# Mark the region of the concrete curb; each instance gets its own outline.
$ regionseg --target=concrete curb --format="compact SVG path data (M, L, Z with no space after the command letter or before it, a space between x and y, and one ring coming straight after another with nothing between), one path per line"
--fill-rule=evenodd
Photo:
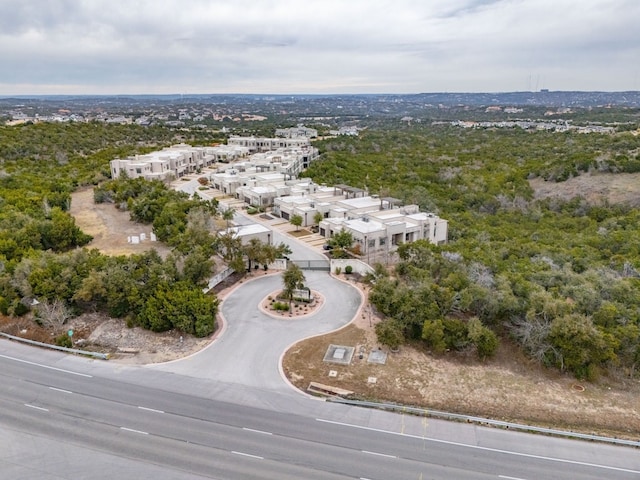
M343 399L338 397L330 397L326 400L331 402L363 407L392 411L400 413L407 413L419 416L433 417L451 421L458 421L482 425L486 425L531 433L539 433L552 436L600 442L633 447L640 448L640 441L628 440L574 432L527 425L507 422L485 418L452 413L406 406L395 404Z
M109 360L109 354L97 352L88 351L77 349L59 346L31 340L20 337L15 336L0 332L0 336L2 336L8 339L31 345L36 346L47 348L55 350L87 356L104 360Z

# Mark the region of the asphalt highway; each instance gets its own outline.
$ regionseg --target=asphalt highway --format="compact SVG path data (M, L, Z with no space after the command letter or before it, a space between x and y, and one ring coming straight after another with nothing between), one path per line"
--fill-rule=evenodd
M280 276L260 276L241 285L222 302L221 311L225 319L223 331L209 347L187 359L150 366L132 366L77 357L0 340L0 480L104 480L121 479L311 480L348 479L371 480L433 480L448 479L537 480L640 479L640 450L488 428L324 402L291 389L280 372L280 359L287 347L305 336L323 333L346 325L357 313L362 301L357 289L322 272L306 272L308 286L324 295L324 305L312 315L301 319L275 318L256 308L262 299L282 286ZM290 238L295 259L322 256Z
M2 452L0 456L0 478L113 478L114 471L153 472L153 478L276 479L542 479L637 479L640 475L640 454L637 450L474 428L473 441L467 443L431 437L430 421L388 413L370 417L366 422L352 408L306 399L306 413L296 413L211 399L186 391L172 391L171 373L163 372L143 381L139 369L128 369L106 375L108 365L84 361L55 361L59 356L44 355L43 364L24 356L28 351L4 341L0 346L0 376L3 386L0 392L0 427L2 434ZM518 441L530 445L527 451L514 447ZM22 440L18 443L7 444L11 438Z

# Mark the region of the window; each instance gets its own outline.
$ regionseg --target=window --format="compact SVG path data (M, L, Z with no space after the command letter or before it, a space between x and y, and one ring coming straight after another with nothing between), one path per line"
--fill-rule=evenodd
M379 245L382 246L386 245L386 241L387 241L386 237L381 237L379 240Z
M370 248L374 248L376 245L376 240L374 239L369 239L368 242L368 247Z

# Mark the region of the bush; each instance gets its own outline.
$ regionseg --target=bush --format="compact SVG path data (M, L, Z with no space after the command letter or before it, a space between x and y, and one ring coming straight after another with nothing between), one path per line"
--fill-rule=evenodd
M345 274L351 274L353 271L353 267L351 265L347 265L345 268Z
M272 308L277 311L288 311L289 309L289 305L288 303L280 302L275 302L272 304Z
M55 342L56 345L61 347L72 348L73 346L72 342L71 337L67 336L69 335L65 333L56 337Z
M386 319L375 325L375 331L379 342L393 350L397 349L405 341L402 324L398 321L394 319Z
M341 267L336 267L335 269L335 273L336 275L340 275L342 270Z

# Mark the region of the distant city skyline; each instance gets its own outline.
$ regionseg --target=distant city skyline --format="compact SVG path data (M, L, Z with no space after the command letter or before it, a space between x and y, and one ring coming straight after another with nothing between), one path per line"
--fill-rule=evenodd
M155 94L243 93L252 94L332 94L450 92L494 92L552 90L610 91L640 90L640 29L636 26L640 15L640 3L636 0L259 0L176 0L127 2L120 0L23 0L19 2L0 0L0 95Z

